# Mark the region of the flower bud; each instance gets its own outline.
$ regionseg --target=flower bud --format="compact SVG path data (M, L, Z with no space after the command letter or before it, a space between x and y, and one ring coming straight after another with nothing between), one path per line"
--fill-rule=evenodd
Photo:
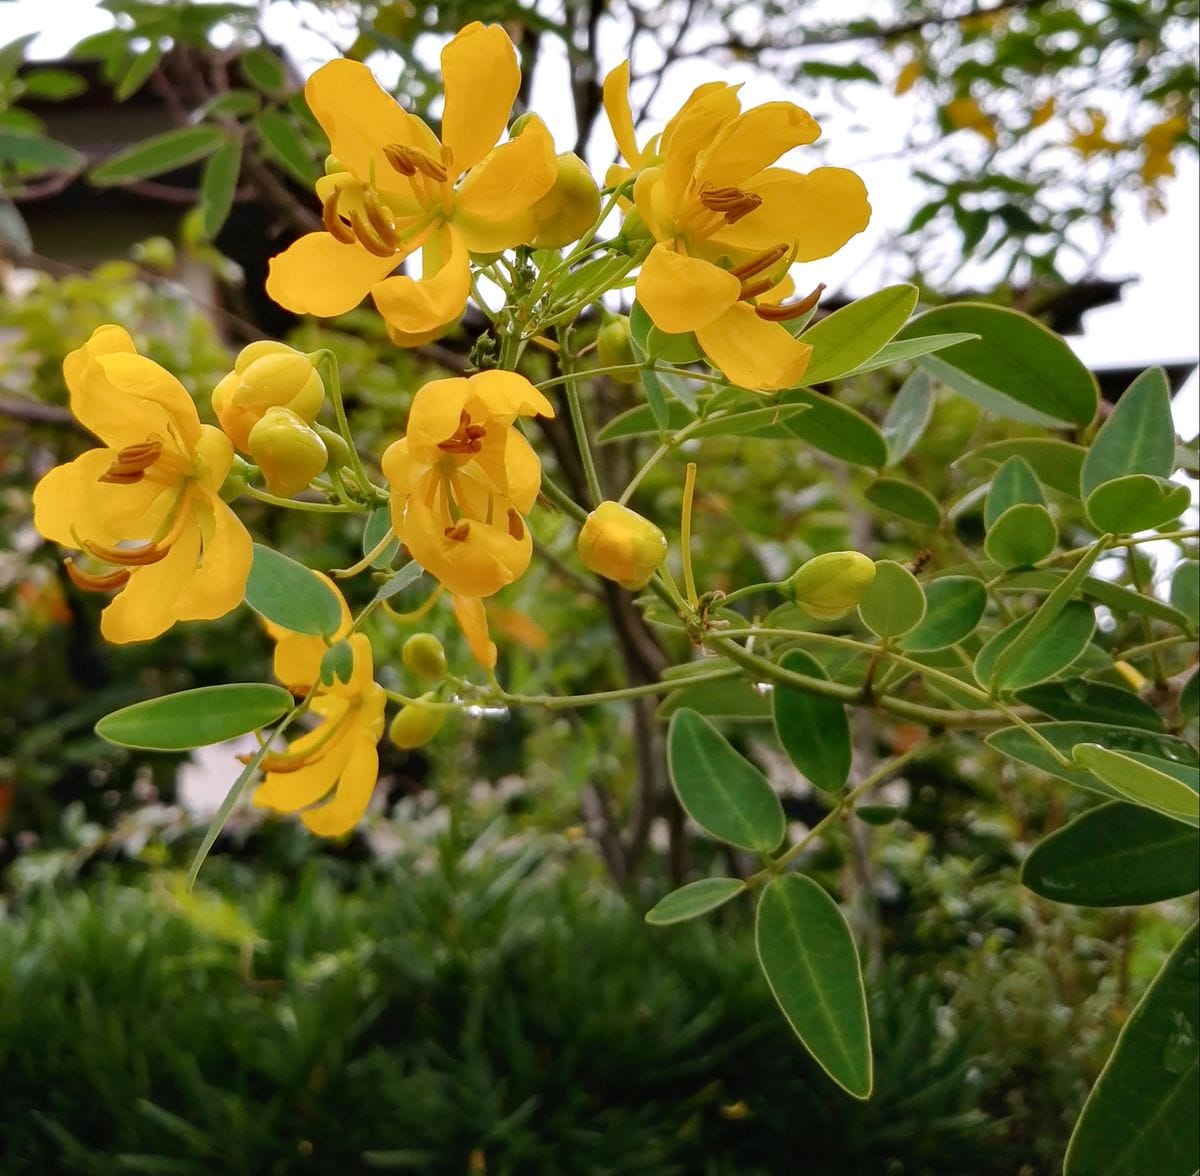
M270 407L286 407L310 424L315 419L324 402L324 383L308 356L284 344L271 341L260 341L245 347L236 359L234 371L220 381L213 393L212 403L222 428L238 449L247 452L250 432Z
M819 555L803 564L791 578L790 583L793 598L803 610L816 619L831 620L843 616L854 608L875 578L875 563L866 556L856 551L839 551Z
M531 243L537 248L559 248L577 240L598 218L601 204L598 185L583 161L574 153L564 153L557 156L557 174L551 190L534 203L533 212L538 224L538 231Z
M612 379L625 384L637 384L639 379L638 360L635 354L630 333L628 316L614 316L602 325L597 336L597 356L602 368L628 365L628 371L608 372Z
M577 547L580 560L589 570L614 581L630 591L643 588L667 554L667 539L661 530L648 520L615 501L605 501L589 514L579 534Z
M336 470L352 466L351 450L339 432L321 424L317 423L312 426L317 433L325 443L330 462Z
M445 677L448 669L443 647L439 639L431 633L421 632L408 637L402 650L402 663L416 677L438 682Z
M291 497L309 485L312 479L326 468L328 456L324 442L302 418L287 408L269 407L248 435L248 450L263 473L269 492L284 497Z
M403 706L393 719L388 732L390 741L399 749L410 750L423 746L435 737L445 721L446 711L439 707L426 705L420 699L413 703Z

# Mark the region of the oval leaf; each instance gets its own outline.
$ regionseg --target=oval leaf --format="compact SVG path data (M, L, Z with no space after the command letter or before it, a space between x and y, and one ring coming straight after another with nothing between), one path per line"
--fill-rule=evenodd
M935 498L921 487L901 479L887 477L876 479L866 487L864 493L867 499L880 508L921 525L936 528L941 522L940 506Z
M288 691L279 686L264 684L229 684L197 688L127 706L104 717L95 726L96 733L110 742L124 746L152 750L176 751L205 746L234 738L274 722L295 704Z
M919 368L905 380L889 408L884 420L882 429L888 450L888 466L896 465L908 454L920 438L928 424L932 414L933 402L932 382L927 372Z
M1003 462L992 478L985 503L984 518L985 527L991 528L1005 511L1018 504L1044 505L1045 500L1035 472L1023 458L1014 454Z
M1183 766L1160 760L1162 767L1156 767L1153 757L1138 758L1091 743L1075 745L1072 752L1073 761L1092 773L1128 800L1192 826L1200 826L1200 796L1194 783L1190 785L1177 777L1170 769ZM1193 780L1200 775L1195 768L1184 769Z
M707 878L687 885L667 895L645 915L646 922L655 925L667 925L692 919L716 909L747 889L743 881L733 878Z
M916 286L902 284L886 288L842 307L816 323L800 337L813 347L811 362L804 375L804 383L808 385L828 381L851 371L879 352L904 326L916 305L918 294Z
M970 576L948 576L933 581L925 586L926 612L920 624L901 638L899 646L906 651L924 652L946 648L960 642L976 629L987 607L987 593L984 584Z
M684 810L714 838L744 848L765 853L774 849L784 837L785 821L781 803L762 773L735 750L721 734L696 712L684 708L671 717L668 733L668 764L671 781Z
M758 905L756 924L756 951L771 991L795 1033L816 1061L835 1082L855 1098L868 1099L873 1085L873 1065L865 993L857 949L843 914L826 892L813 880L800 874L789 874L773 880L764 890Z
M38 167L71 170L77 169L83 161L81 156L71 148L40 134L3 128L0 132L0 161L33 165Z
M884 638L901 636L916 627L924 617L926 609L925 596L920 584L908 570L894 561L880 559L876 564L876 576L858 605L858 612L864 624L877 636Z
M1082 446L1055 439L1039 438L1021 438L994 442L980 447L965 455L960 461L979 459L1000 463L1012 456L1020 456L1033 469L1040 483L1078 499L1080 472L1086 451Z
M779 740L794 766L815 786L826 791L838 791L845 785L851 767L852 747L850 723L845 706L836 700L777 683L772 694L773 719ZM793 650L784 655L779 664L783 669L826 680L825 671L815 659L803 651Z
M313 152L293 122L281 111L270 109L264 111L255 119L253 124L267 153L285 168L298 182L307 187L314 186L318 173Z
M1192 629L1200 625L1200 562L1193 560L1182 560L1177 566L1172 578L1170 594L1171 605L1185 616Z
M811 410L787 421L780 427L792 436L800 438L831 456L859 465L879 469L887 463L887 445L882 434L873 423L856 411L829 398L804 387L781 394L780 404L807 404Z
M1051 678L1074 663L1085 651L1095 630L1095 615L1092 607L1081 601L1070 601L1058 614L1037 643L1026 646L1017 658L1008 660L998 669L998 658L1014 643L1037 616L1036 612L1021 618L994 635L981 649L974 662L974 674L980 685L994 692L1017 690Z
M90 172L89 179L98 186L117 185L171 171L208 156L228 140L225 132L219 126L201 125L167 132L143 141L105 161Z
M1056 720L1111 723L1117 726L1130 726L1161 733L1165 730L1162 717L1156 708L1137 695L1119 687L1076 677L1064 680L1039 684L1016 692L1015 699L1034 707Z
M1005 510L986 534L984 547L988 558L1005 568L1030 566L1047 557L1055 548L1058 538L1057 526L1045 506L1019 502Z
M1064 1176L1148 1176L1193 1176L1200 1164L1200 1118L1195 1111L1200 1099L1200 1055L1197 1048L1196 980L1200 970L1200 941L1195 924L1175 948L1122 1029L1114 1049L1089 1096L1070 1140L1064 1166Z
M1150 904L1190 894L1200 888L1200 840L1185 825L1142 807L1124 803L1109 803L1088 812L1040 842L1027 857L1022 868L1021 881L1035 893L1056 902L1095 907Z
M1177 519L1190 504L1191 499L1189 487L1148 475L1134 474L1112 480L1096 488L1086 499L1085 510L1091 522L1100 532L1126 535L1153 528Z
M1080 487L1085 498L1103 484L1128 475L1141 474L1167 479L1172 472L1175 453L1175 434L1171 410L1168 377L1162 368L1152 368L1140 375L1120 397L1089 447L1081 468Z
M240 138L231 138L214 152L205 165L201 186L201 202L202 220L205 237L212 241L224 224L232 208L241 164L242 144Z
M330 636L338 630L342 619L341 606L334 592L313 570L271 549L256 543L245 598L248 604L263 617L293 632L313 635Z

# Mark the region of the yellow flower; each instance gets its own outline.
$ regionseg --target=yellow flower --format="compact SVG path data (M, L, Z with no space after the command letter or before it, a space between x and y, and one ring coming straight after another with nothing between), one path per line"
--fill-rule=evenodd
M628 590L635 591L645 586L667 554L667 538L655 524L615 501L604 501L588 515L578 537L577 548L581 562L591 571L616 582Z
M995 122L980 106L974 98L966 96L953 99L943 108L946 118L955 130L972 130L993 145L997 143L998 135Z
M249 453L249 433L269 409L276 407L286 408L311 425L324 403L325 388L319 373L308 356L284 344L271 341L259 341L249 345L239 353L233 370L218 383L212 394L212 405L221 427L241 452Z
M339 58L318 70L305 86L306 99L329 139L340 170L317 181L326 232L309 233L272 261L266 287L271 298L290 310L326 317L350 311L370 292L397 345L417 346L443 333L461 317L470 290L469 252L497 252L531 240L539 229L532 205L550 190L558 173L552 139L541 120L531 117L514 139L496 148L520 86L520 71L513 45L502 27L471 23L442 50L445 99L441 141L421 119L404 111L361 63ZM421 249L421 279L391 273L416 250Z
M486 371L470 377L434 381L423 386L413 399L406 436L388 447L382 458L382 469L390 485L392 526L415 560L451 592L455 611L476 657L489 668L495 664L496 650L489 638L482 600L515 580L527 569L533 546L523 517L531 509L540 488L541 468L537 454L513 424L518 416L554 415L554 408L526 378L510 372Z
M266 775L252 797L256 805L284 812L300 812L301 821L315 834L332 837L350 831L365 812L378 777L378 743L384 731L385 692L373 679L373 656L369 640L363 633L350 633L351 622L348 609L342 600L342 623L333 640L347 639L354 662L348 682L335 677L329 686L320 683L321 664L328 647L323 638L295 633L269 623L267 628L277 642L273 668L280 681L298 696L314 691L309 710L320 720L314 728L290 742L283 752L269 752L261 763ZM335 593L332 582L321 576Z
M233 458L233 446L223 432L200 423L193 401L178 380L153 361L138 354L130 336L118 325L98 327L85 345L67 355L63 366L73 414L104 443L42 477L34 492L34 523L44 537L84 552L107 570L88 573L68 558L65 565L75 583L86 590L120 590L101 615L101 632L108 641L122 643L151 639L181 620L215 619L241 603L252 557L251 536L218 494Z
M865 227L871 214L862 180L851 171L826 166L804 175L771 165L789 149L814 142L821 130L807 112L789 102L771 102L741 113L736 87L715 82L698 88L655 141L640 149L636 144L627 100L620 84L628 75L625 65L605 79L605 101L621 150L638 175L633 188L636 211L656 241L640 272L636 287L638 300L659 329L671 333L693 332L709 360L737 385L767 392L795 386L806 369L812 349L792 336L782 324L802 311L801 306L780 304L776 291L791 264L829 256Z

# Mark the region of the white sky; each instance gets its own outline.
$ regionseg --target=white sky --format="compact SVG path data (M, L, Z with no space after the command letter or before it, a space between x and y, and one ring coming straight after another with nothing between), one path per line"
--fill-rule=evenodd
M1117 230L1095 276L1139 279L1127 288L1120 304L1090 312L1085 319L1085 336L1068 340L1082 358L1093 367L1148 365L1155 362L1196 359L1200 345L1200 164L1180 153L1178 176L1166 183L1167 214L1148 222L1135 196L1124 197ZM867 230L836 255L837 273L826 262L814 267L813 278L863 294L883 283L888 236L907 221L922 196L922 187L907 177L903 161L863 162L872 149L884 153L899 137L906 109L901 101L880 93L878 111L856 110L856 122L868 124L882 147L864 149L864 140L847 136L839 143L837 121L825 119L827 133L832 133L827 162L853 167L865 177L876 214ZM40 59L61 56L82 37L110 26L113 18L95 7L96 0L0 0L0 44L32 32L41 33L29 52ZM682 65L658 96L650 115L661 123L695 85L716 75L745 83L742 93L746 105L781 96L778 84L757 74L749 64L718 72L710 63L696 62ZM287 44L301 69L308 73L329 56L329 44L297 23L296 10L289 4L266 4L266 31L275 42ZM553 117L562 108L566 82L565 62L550 62L535 79L533 104L564 147L573 137L572 128ZM1199 379L1194 375L1176 405L1177 423L1185 438L1197 431ZM598 164L612 156L605 127L593 139ZM616 65L621 47L614 37L613 59L604 66Z

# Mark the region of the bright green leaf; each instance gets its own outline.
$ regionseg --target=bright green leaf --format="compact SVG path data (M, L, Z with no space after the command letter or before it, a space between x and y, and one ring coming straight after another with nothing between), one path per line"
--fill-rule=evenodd
M853 409L807 388L800 388L783 393L779 399L781 404L808 404L811 410L785 422L780 428L784 434L800 438L834 457L859 465L879 469L887 463L887 445L883 436L873 423Z
M762 694L744 677L689 684L681 683L680 688L667 695L657 709L656 716L665 720L680 709L687 708L706 716L733 718L756 718L768 716L771 710L770 699Z
M694 420L695 416L686 405L672 399L668 404L668 418L665 430L660 428L650 405L640 405L624 412L611 420L597 433L597 441L602 444L626 437L679 431Z
M803 405L776 405L767 407L751 409L709 419L688 429L689 438L700 438L714 436L754 436L764 431L770 433L773 439L776 433L775 426L781 426L809 410Z
M113 156L92 170L88 178L98 186L118 185L171 171L206 157L227 141L227 135L221 128L211 125L201 125L170 131L143 141Z
M963 640L975 630L983 616L987 605L987 593L983 584L975 578L963 576L948 576L934 580L925 586L926 611L921 623L901 638L899 645L902 650L923 652L947 648Z
M201 199L200 204L205 237L210 241L214 239L226 220L232 208L240 171L242 143L239 137L230 139L213 153L205 164L201 184Z
M265 47L256 47L243 52L238 59L238 64L250 82L265 93L272 95L276 95L284 91L288 84L287 68L277 55Z
M71 148L36 132L4 129L0 131L0 161L31 165L48 169L76 170L83 161L82 156Z
M1172 606L1184 614L1192 629L1196 629L1200 624L1200 561L1192 560L1182 560L1176 567L1172 577L1170 596Z
M292 120L279 110L269 109L263 112L252 122L268 154L284 167L298 182L307 187L313 186L319 173L313 152Z
M153 42L132 58L113 91L114 99L122 103L142 88L158 67L166 51L158 44Z
M806 385L828 381L851 371L879 352L904 326L916 305L918 294L916 286L902 284L883 289L838 309L809 328L800 338L813 347L812 358L803 378Z
M98 735L115 744L142 749L172 751L201 747L231 739L272 723L292 707L295 701L283 687L264 684L230 684L197 688L134 704L111 713L97 722L95 729Z
M1152 476L1134 473L1100 485L1088 495L1085 504L1086 515L1100 532L1126 535L1150 529L1174 521L1189 506L1191 499L1189 487Z
M1044 505L1045 501L1036 474L1022 457L1014 455L1003 462L994 475L989 486L984 513L985 527L991 528L1005 511L1018 504Z
M705 914L723 905L748 889L743 881L733 878L706 878L687 885L667 895L645 915L646 922L656 926L668 925L692 919Z
M1084 743L1075 746L1071 754L1074 762L1098 777L1126 799L1189 825L1200 826L1200 796L1195 785L1186 783L1170 772L1170 761L1162 761L1162 769L1143 759L1108 749L1097 744ZM1194 767L1187 772L1194 779L1200 774Z
M890 342L868 360L838 378L848 379L873 371L885 368L930 354L976 338L973 334L960 332L908 340Z
M1071 601L1059 612L1038 642L1025 648L1019 658L1008 661L1001 669L997 660L1021 635L1037 616L1036 612L1018 619L993 636L981 649L974 662L974 674L980 685L994 693L1016 690L1052 678L1077 661L1087 647L1095 630L1095 615L1091 606L1079 601Z
M339 629L342 619L341 607L335 593L314 571L270 548L255 543L253 560L245 594L246 602L263 617L290 631L304 634L330 636Z
M781 744L795 767L815 786L826 791L837 792L845 785L851 767L852 753L851 730L846 708L842 702L776 682L772 695L772 707L775 729ZM785 670L824 680L828 677L823 668L810 654L792 649L778 663Z
M926 600L920 584L906 568L891 560L877 560L876 565L876 576L859 602L858 611L863 623L877 636L884 638L901 636L916 627L925 616Z
M1171 411L1169 381L1163 368L1152 368L1141 374L1120 397L1090 445L1082 465L1080 486L1084 499L1103 484L1128 475L1140 474L1167 479L1172 472L1175 449L1175 434Z

